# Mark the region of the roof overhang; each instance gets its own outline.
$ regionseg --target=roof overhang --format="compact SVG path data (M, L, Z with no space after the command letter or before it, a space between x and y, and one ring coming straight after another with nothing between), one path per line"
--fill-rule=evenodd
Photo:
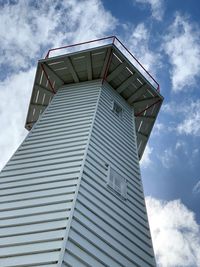
M99 79L106 80L130 105L134 107L135 121L137 138L138 156L141 158L160 108L162 103L163 99L159 92L145 77L114 44L109 44L98 47L54 57L39 60L38 64L31 98L25 128L30 130L48 105L54 95L60 87L66 84L70 84Z

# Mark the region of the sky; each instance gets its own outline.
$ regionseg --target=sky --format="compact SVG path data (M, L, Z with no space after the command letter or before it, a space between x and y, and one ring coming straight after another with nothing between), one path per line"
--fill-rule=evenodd
M140 61L156 79L159 83L161 92L165 99L156 122L141 162L141 170L152 237L158 267L193 267L200 266L200 87L200 0L194 0L64 0L32 1L20 0L4 1L0 0L0 144L0 169L3 167L23 140L27 134L24 126L36 68L37 60L43 57L50 48L112 35L116 35Z

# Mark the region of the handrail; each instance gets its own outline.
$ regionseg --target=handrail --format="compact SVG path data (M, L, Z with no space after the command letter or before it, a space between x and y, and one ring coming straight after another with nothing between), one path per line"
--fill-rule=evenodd
M147 74L156 84L157 86L157 91L160 91L160 86L159 84L155 79L145 68L139 61L128 49L116 36L115 38L130 55L139 65Z
M155 83L157 86L157 91L160 92L160 86L159 84L151 74L146 69L139 61L128 49L116 36L110 36L106 37L83 42L69 45L65 46L58 47L49 49L46 55L45 59L49 58L50 53L53 51L69 48L86 44L102 41L110 39L112 39L112 44L115 44L116 41L119 42L119 43L129 54L138 64L146 73Z
M51 52L57 50L65 49L68 48L81 45L87 44L91 43L105 40L109 39L113 39L112 43L114 44L115 36L107 36L109 37L99 38L101 39L96 39L92 40L79 43L69 45L55 48L49 49L47 53L45 58L48 58L50 53Z

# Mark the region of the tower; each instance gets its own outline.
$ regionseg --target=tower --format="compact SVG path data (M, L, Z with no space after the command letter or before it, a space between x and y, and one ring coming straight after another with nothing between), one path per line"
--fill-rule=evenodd
M159 92L155 87L156 81L151 76L116 37L99 39L100 45L58 56L49 57L50 52L55 49L50 50L45 59L39 60L25 127L29 130L29 134L9 161L0 174L0 247L0 267L19 267L36 266L47 267L71 266L75 267L90 266L94 267L109 266L115 267L122 266L127 267L136 266L147 267L156 265L154 257L146 210L140 174L139 161L142 155L163 99ZM96 44L96 40L92 40L89 45ZM137 68L133 65L132 60L137 64ZM153 79L154 86L148 79ZM109 44L102 43L109 40ZM140 72L139 68L146 72Z

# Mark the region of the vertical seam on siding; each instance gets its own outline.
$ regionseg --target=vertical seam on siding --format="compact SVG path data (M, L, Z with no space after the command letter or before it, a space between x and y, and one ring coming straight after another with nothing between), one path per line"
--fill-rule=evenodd
M134 131L133 137L135 142L137 153L136 153L138 161L139 162L140 162L138 154L138 149L137 138L136 131L135 122L134 107L132 107L132 123L133 133ZM138 164L139 166L139 170L140 168L140 164Z
M62 244L60 255L58 261L58 267L60 267L62 266L65 250L66 244L68 240L70 228L71 228L71 224L75 208L77 198L79 190L85 164L88 152L89 145L92 133L93 127L95 121L97 110L99 103L100 98L102 89L102 87L99 87L99 95L98 95L95 109L92 121L89 132L88 137L87 143L85 149L85 151L83 159L79 176L77 183L76 190L74 196L73 203L72 203L70 215L68 220L66 232L63 241L63 246Z

